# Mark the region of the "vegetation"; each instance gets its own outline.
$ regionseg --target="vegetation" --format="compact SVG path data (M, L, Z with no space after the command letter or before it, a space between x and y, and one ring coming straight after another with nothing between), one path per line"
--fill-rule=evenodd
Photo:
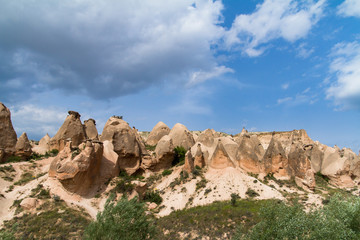
M148 190L149 191L145 192L143 199L143 201L148 202L153 202L157 204L157 205L161 204L163 200L158 191L154 191Z
M156 234L156 228L151 218L145 214L145 209L143 203L138 202L136 198L129 201L124 197L116 204L113 202L114 196L113 194L108 200L105 206L104 211L98 214L96 221L93 222L86 228L84 236L85 239L102 239L111 240L115 239L130 240L136 240L153 239Z
M247 230L259 222L258 213L263 205L267 202L272 200L244 200L240 199L235 206L231 205L230 201L217 202L207 205L174 211L170 215L157 219L157 225L160 231L166 233L161 236L160 239L202 239L202 237L209 237L207 239L227 239L236 233L237 225L241 222L246 230Z
M255 197L259 196L259 193L258 193L254 190L250 188L248 188L246 192L246 196L247 195L252 198Z
M179 165L183 165L185 162L185 156L186 152L187 152L185 148L181 146L178 146L174 148L174 159L172 163L172 166Z
M24 185L31 181L32 180L36 178L34 177L32 172L24 172L21 176L20 180L19 180L13 184L16 185Z
M282 202L271 202L261 209L260 216L261 221L248 232L242 225L233 239L261 239L331 239L360 239L360 200L357 198L351 198L346 200L340 195L336 195L322 208L311 211L307 214L300 205L289 206Z
M162 172L162 176L166 176L171 174L173 171L172 169L166 169Z
M55 203L51 201L47 201L37 209L39 214L25 214L20 217L16 217L9 221L5 221L3 230L0 231L0 239L80 239L86 226L90 223L90 216L86 214L82 211L70 208L63 202Z
M8 157L6 161L7 163L12 162L20 162L24 160L20 157L18 156L11 156L9 157Z
M236 205L237 198L238 200L240 197L238 194L234 193L232 193L231 196L231 205L234 206Z
M145 144L146 149L149 151L155 151L156 147L156 145L152 146L152 145Z

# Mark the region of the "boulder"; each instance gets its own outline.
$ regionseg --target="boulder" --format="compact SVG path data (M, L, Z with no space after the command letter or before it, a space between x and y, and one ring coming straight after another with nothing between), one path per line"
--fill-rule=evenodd
M292 173L284 150L280 142L274 138L273 137L265 153L263 159L265 175L271 173L275 175L273 176L279 179L290 179Z
M90 118L90 119L84 121L84 127L86 135L87 138L93 140L98 140L98 132L96 126L96 121L94 119Z
M15 149L15 155L20 157L25 160L26 159L32 154L32 148L29 140L26 133L24 132L19 138L16 144Z
M82 142L86 140L86 135L84 127L81 122L80 117L81 116L78 112L72 111L68 111L69 114L66 118L63 124L53 138L51 138L49 145L50 145L50 149L56 149L60 151L64 148L65 144L65 142L69 139L71 139L72 144L73 148L79 146Z
M173 144L175 147L180 146L184 147L187 150L191 148L195 143L193 136L189 130L183 125L179 123L178 123L174 125L169 134L170 137L172 138Z
M147 139L146 142L147 145L153 146L157 145L160 139L164 136L169 134L170 132L170 128L164 123L160 121L154 126Z
M50 166L49 173L49 177L53 177L60 181L63 187L70 192L82 195L88 194L90 190L99 185L98 180L103 154L103 146L102 142L89 140L84 145L84 149L72 148L72 142L67 142L65 148L55 157Z
M119 117L113 116L106 123L103 130L100 140L104 142L105 141L109 141L113 146L113 150L118 156L118 162L117 164L121 170L124 170L130 175L134 173L139 169L142 157L142 156L147 154L145 147L139 139L140 139L135 129L134 131L127 123Z
M256 173L264 172L263 171L263 166L262 159L265 153L264 149L261 144L257 137L258 136L252 135L254 136L245 135L243 137L242 135L241 143L238 149L237 156L238 165L243 169L249 172Z
M17 136L12 124L11 119L11 115L10 111L4 104L0 102L0 148L2 151L2 158L0 158L0 163L5 161L7 157L13 155L15 152L15 147L17 140Z
M34 198L26 198L21 201L20 205L23 209L28 210L36 209L39 204L40 203L38 199Z
M32 149L32 151L37 153L40 154L44 155L46 152L50 150L50 145L49 147L50 139L51 139L49 135L47 133L39 142L39 144L34 146Z

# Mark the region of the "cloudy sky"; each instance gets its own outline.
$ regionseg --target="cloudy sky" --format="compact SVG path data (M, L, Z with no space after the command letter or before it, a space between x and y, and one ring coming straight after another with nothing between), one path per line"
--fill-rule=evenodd
M19 136L25 130L31 139L39 139L48 132L52 137L61 125L69 110L79 111L83 119L95 118L100 133L108 117L121 114L126 121L140 130L150 130L160 120L171 126L180 121L191 130L202 130L209 128L233 134L239 133L244 126L251 131L279 131L305 128L310 137L326 144L350 147L357 152L360 148L360 0L354 0L176 0L126 0L122 1L108 0L63 0L59 1L35 0L0 1L0 101L11 109L13 124Z

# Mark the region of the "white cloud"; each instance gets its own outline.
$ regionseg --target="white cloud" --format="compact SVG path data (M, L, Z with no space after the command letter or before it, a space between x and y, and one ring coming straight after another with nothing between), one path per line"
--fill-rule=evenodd
M306 37L313 25L315 25L321 16L325 4L325 0L320 0L316 2L312 1L278 0L265 0L262 4L258 4L254 13L248 15L242 14L237 16L230 30L226 34L225 42L228 48L238 48L249 56L254 57L261 55L265 51L268 46L266 44L272 40L282 38L289 42L293 42L299 39Z
M277 100L278 105L279 104L282 104L290 101L294 98L290 97L285 97L287 98L282 98Z
M295 96L291 97L289 97L281 98L277 100L277 104L279 105L283 104L287 106L295 106L303 104L314 104L318 100L316 94L311 93L311 87L307 88L301 92L297 93Z
M13 106L10 107L11 113L12 122L17 133L19 135L23 132L27 133L30 138L30 136L43 137L38 134L44 134L49 133L50 136L54 136L62 124L65 119L67 114L65 110L61 112L58 107L50 107L48 108L36 106L32 104L25 104L27 105Z
M190 77L189 81L187 85L189 86L193 86L192 85L204 82L207 80L215 78L220 76L226 73L232 73L235 71L232 69L228 68L224 66L218 66L220 67L215 67L215 68L209 71L201 71L193 72Z
M314 48L309 48L308 49L307 44L303 43L301 43L297 49L297 56L301 58L305 59L311 56L311 55L314 51Z
M281 87L283 90L287 90L289 88L290 84L289 83L285 83L281 85Z
M337 44L333 47L331 56L333 57L332 62L330 66L330 71L335 79L327 89L326 93L328 99L332 99L336 105L342 109L360 109L360 42L352 42L350 43L341 43Z
M360 17L360 1L358 0L345 0L342 4L338 6L338 14L347 17L352 17L350 16L356 17Z

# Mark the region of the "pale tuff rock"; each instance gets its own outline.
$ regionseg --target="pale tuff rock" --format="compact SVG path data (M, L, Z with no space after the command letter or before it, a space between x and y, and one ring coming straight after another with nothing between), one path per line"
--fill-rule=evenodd
M306 170L311 169L311 164L309 158L306 156L305 151L306 151L301 144L297 143L294 143L291 148L288 158L289 162L289 166L290 166L293 172L292 175L296 176L302 179L304 179L306 174Z
M238 163L241 168L249 172L256 173L258 173L263 172L263 168L262 159L265 153L264 149L261 144L257 137L258 136L252 135L254 136L245 135L243 137L242 135L241 143L238 149L237 158Z
M112 116L107 122L104 127L102 134L100 138L101 141L110 141L113 146L113 151L117 153L118 157L118 164L119 168L126 171L130 175L134 173L139 169L141 161L142 155L146 155L148 152L142 152L145 148L138 135L135 130L130 127L127 122L118 117Z
M312 168L315 172L319 172L321 169L322 164L324 157L324 150L323 152L321 145L320 147L318 143L313 143L315 144L307 145L305 153L310 160Z
M195 142L192 133L183 125L179 123L178 123L174 125L169 134L173 142L173 144L175 147L180 146L184 147L187 150L191 148L194 144Z
M21 207L26 210L32 210L36 208L40 205L40 200L39 200L35 198L26 198L22 200L20 204Z
M285 154L285 152L280 142L274 138L273 137L267 149L263 158L264 168L265 174L273 173L275 178L282 179L290 179L291 175L291 170L289 166L288 160Z
M154 126L148 137L146 141L146 144L151 146L155 146L163 136L168 135L170 132L170 128L164 123L160 121Z
M24 159L27 159L32 153L32 148L29 140L26 133L24 132L19 138L16 144L15 149L16 152L15 155L20 157Z
M98 140L98 132L96 126L96 121L94 119L90 118L90 119L84 121L84 126L86 135L88 139L94 140Z
M198 143L197 148L194 159L194 164L195 168L197 166L201 168L205 167L206 166L205 159L204 155L201 149L201 144L199 144Z
M12 124L11 119L11 115L10 111L4 104L0 102L0 150L3 154L0 154L0 163L6 160L7 157L13 155L15 151L15 147L17 140L17 136Z
M188 151L185 156L185 163L183 169L189 173L193 172L195 167L194 164L194 159L191 153L191 151Z
M216 169L221 169L229 167L235 167L235 165L230 156L227 152L222 143L221 139L219 139L216 147L209 162L209 166Z
M199 136L197 140L197 142L201 143L206 146L209 147L211 147L214 143L214 138L219 136L216 136L216 132L212 129L206 129L206 130L202 132Z
M42 138L40 139L42 140L40 140L38 145L33 146L32 151L36 153L44 155L46 152L50 150L50 145L49 147L50 139L51 139L49 135L47 134Z
M65 147L55 158L52 162L50 166L49 173L49 177L53 177L60 181L65 189L71 192L80 194L81 195L86 195L91 188L98 185L97 183L98 177L100 170L103 153L103 144L100 142L93 142L89 140L84 145L84 149L82 150L83 146L79 147L82 149L72 149L72 142L67 142Z
M79 146L82 142L86 140L86 135L84 127L81 122L79 113L74 111L68 111L69 115L66 118L63 124L60 128L56 134L50 141L50 149L58 149L59 151L63 149L65 145L65 142L69 139L71 140L74 147Z

